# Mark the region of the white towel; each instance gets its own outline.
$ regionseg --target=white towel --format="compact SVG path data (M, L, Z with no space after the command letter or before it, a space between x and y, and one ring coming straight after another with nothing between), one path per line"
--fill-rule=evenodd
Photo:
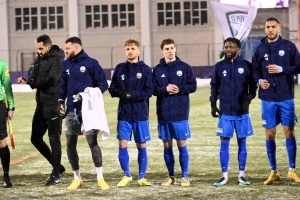
M110 133L108 125L105 111L104 107L104 103L102 94L99 88L86 87L84 91L79 94L82 96L82 121L83 121L81 129L83 133L84 132L94 129L103 131L102 137L102 141L110 137Z

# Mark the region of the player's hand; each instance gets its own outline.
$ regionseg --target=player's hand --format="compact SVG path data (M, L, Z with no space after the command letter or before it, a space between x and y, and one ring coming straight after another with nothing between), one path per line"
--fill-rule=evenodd
M270 85L268 81L266 79L262 79L260 83L261 84L259 84L262 89L268 89Z
M245 114L249 112L249 108L251 101L252 100L248 98L247 97L241 105L238 111L239 114Z
M8 110L7 115L8 120L12 120L13 118L14 111L12 110Z
M19 77L17 80L17 83L20 84L27 84L27 80L23 77Z
M179 92L179 88L175 85L173 84L168 84L168 86L166 88L167 92L171 95L173 94L177 94Z
M277 65L273 64L267 66L268 72L269 73L273 74L274 73L278 73L278 70Z
M217 108L216 103L217 102L211 102L211 115L216 118L217 116L218 118L220 114L220 110Z
M64 118L66 114L64 106L64 101L60 99L59 101L58 99L57 110L59 113L59 115L63 117Z
M81 106L82 104L82 95L81 97L80 93L79 93L75 95L73 95L73 102L78 105Z

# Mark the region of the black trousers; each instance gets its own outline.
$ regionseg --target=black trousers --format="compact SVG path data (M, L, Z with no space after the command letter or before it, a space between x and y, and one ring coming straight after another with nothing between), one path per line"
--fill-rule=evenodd
M61 153L62 155L61 146L61 142L60 138L62 129L62 119L59 114L56 108L57 105L55 101L54 103L46 106L44 105L37 105L33 118L32 124L32 128L31 141L36 148L48 161L53 167L52 175L59 177L59 173L61 161ZM49 143L50 141L51 150L43 139L43 137L48 129Z

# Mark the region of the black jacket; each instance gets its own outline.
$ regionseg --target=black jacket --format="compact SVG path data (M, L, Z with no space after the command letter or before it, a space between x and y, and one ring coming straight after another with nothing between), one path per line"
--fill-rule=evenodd
M62 68L62 64L65 55L63 50L56 45L52 45L49 51L43 57L37 56L34 65L30 78L27 83L29 84L32 89L37 89L36 96L36 100L38 104L42 103L43 105L47 105L57 103L57 101L60 89L61 81Z

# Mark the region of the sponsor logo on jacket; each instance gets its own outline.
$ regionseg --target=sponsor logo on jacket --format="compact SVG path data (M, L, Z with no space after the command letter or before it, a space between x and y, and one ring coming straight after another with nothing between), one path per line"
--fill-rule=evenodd
M223 73L223 76L226 76L227 72L225 69L222 73Z

